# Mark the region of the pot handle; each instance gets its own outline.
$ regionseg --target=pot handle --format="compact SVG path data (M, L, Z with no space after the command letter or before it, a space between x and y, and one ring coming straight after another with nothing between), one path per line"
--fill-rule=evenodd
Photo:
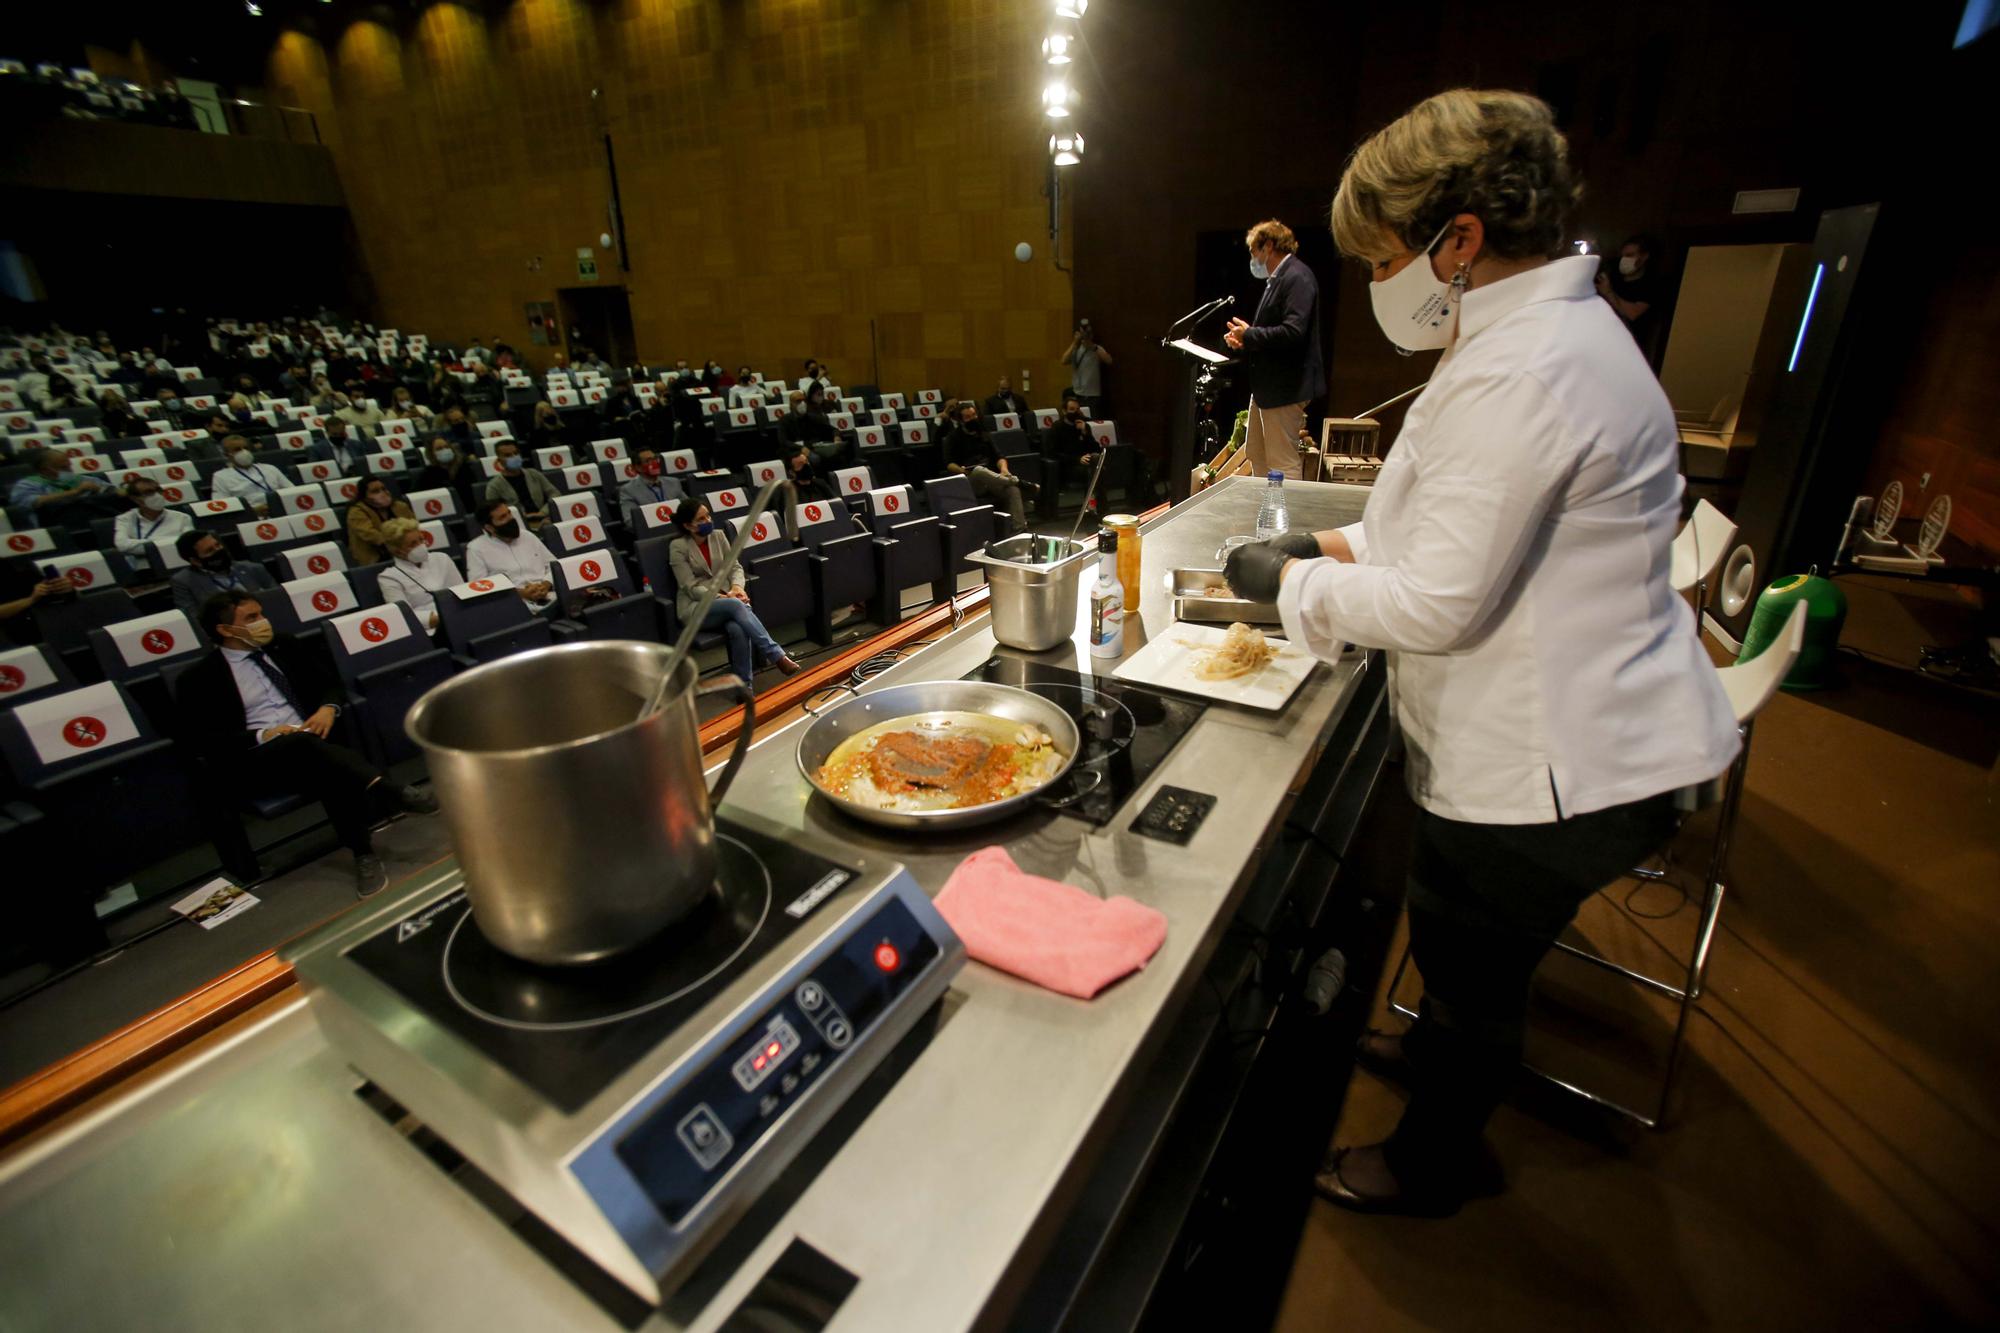
M752 742L755 726L755 693L734 674L725 674L697 684L694 693L698 697L721 693L730 695L744 709L744 716L730 755L709 794L712 808L720 805L724 795L740 770Z
M1080 771L1089 773L1095 780L1089 786L1074 790L1063 798L1054 798L1038 795L1036 799L1044 807L1052 809L1065 809L1098 789L1104 783L1105 775L1101 769L1087 768ZM1073 768L1069 777L1073 786L1077 784L1077 776L1078 770Z

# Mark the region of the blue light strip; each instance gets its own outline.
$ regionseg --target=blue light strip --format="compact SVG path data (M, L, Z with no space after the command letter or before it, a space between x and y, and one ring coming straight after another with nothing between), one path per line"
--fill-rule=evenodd
M1816 265L1815 275L1802 316L1797 336L1787 369L1788 373L1795 371L1803 346L1824 272L1824 263Z

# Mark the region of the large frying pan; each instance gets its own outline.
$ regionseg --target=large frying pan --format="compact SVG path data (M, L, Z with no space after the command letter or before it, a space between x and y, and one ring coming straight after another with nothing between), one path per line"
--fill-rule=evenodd
M1037 801L1042 792L1061 789L1079 750L1080 737L1072 717L1054 704L1024 689L986 682L956 680L913 683L873 690L814 712L815 719L806 729L796 748L797 762L803 777L821 797L856 819L888 827L925 830L955 829L1003 818L1032 803L1058 806L1067 801ZM971 807L917 812L883 810L848 800L821 787L815 776L834 750L846 739L879 723L945 712L983 713L1038 727L1052 737L1062 762L1048 783L1032 791Z

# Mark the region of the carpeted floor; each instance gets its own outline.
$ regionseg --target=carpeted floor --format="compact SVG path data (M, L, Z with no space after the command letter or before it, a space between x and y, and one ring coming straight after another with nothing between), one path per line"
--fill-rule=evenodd
M2000 863L1995 757L2000 751L2000 711L1992 699L1952 690L1887 663L1914 661L1914 647L1970 629L1969 611L1877 581L1850 580L1850 630L1841 686L1823 693L1779 696L1758 722L1722 924L1667 1131L1656 1135L1624 1125L1530 1079L1494 1120L1488 1137L1507 1171L1508 1191L1440 1222L1361 1217L1316 1201L1300 1241L1279 1329L1992 1327L2000 1313ZM1671 1009L1604 972L1558 958L1543 973L1529 1058L1605 1092L1640 1099L1668 1035ZM1692 939L1694 910L1672 888L1624 883L1591 901L1575 933L1617 960L1667 976ZM1400 1113L1400 1090L1357 1072L1334 1142L1379 1141ZM1688 829L1685 861L1706 829Z

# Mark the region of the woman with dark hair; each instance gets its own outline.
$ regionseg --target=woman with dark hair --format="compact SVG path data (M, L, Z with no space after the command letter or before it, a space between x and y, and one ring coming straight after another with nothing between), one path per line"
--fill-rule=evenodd
M1336 1149L1314 1183L1335 1204L1362 1211L1437 1214L1456 1210L1479 1178L1482 1129L1517 1071L1531 974L1584 900L1662 846L1676 826L1675 793L1722 774L1739 749L1735 718L1685 602L1669 586L1669 548L1681 518L1678 434L1672 408L1616 316L1594 292L1597 259L1568 253L1563 227L1579 190L1549 106L1521 93L1457 89L1426 100L1363 144L1347 163L1331 212L1338 248L1367 265L1371 307L1386 338L1402 351L1444 350L1356 524L1238 547L1224 570L1238 596L1277 604L1288 639L1331 661L1349 644L1387 650L1394 711L1407 743L1406 781L1418 807L1408 891L1410 949L1425 986L1417 1020L1405 1033L1369 1032L1359 1054L1407 1078L1412 1096L1387 1142Z
M746 684L752 680L758 658L790 676L802 669L769 634L750 607L744 575L738 562L726 561L728 538L714 525L708 504L699 496L684 500L673 516L677 532L669 547L669 563L675 582L676 612L684 620L695 615L697 603L712 586L721 590L703 618L704 629L719 629L726 635L731 669Z
M347 531L350 554L356 565L374 564L392 557L382 530L383 525L396 518L409 519L415 517L408 503L395 495L387 480L379 476L367 479L360 497L347 511Z

